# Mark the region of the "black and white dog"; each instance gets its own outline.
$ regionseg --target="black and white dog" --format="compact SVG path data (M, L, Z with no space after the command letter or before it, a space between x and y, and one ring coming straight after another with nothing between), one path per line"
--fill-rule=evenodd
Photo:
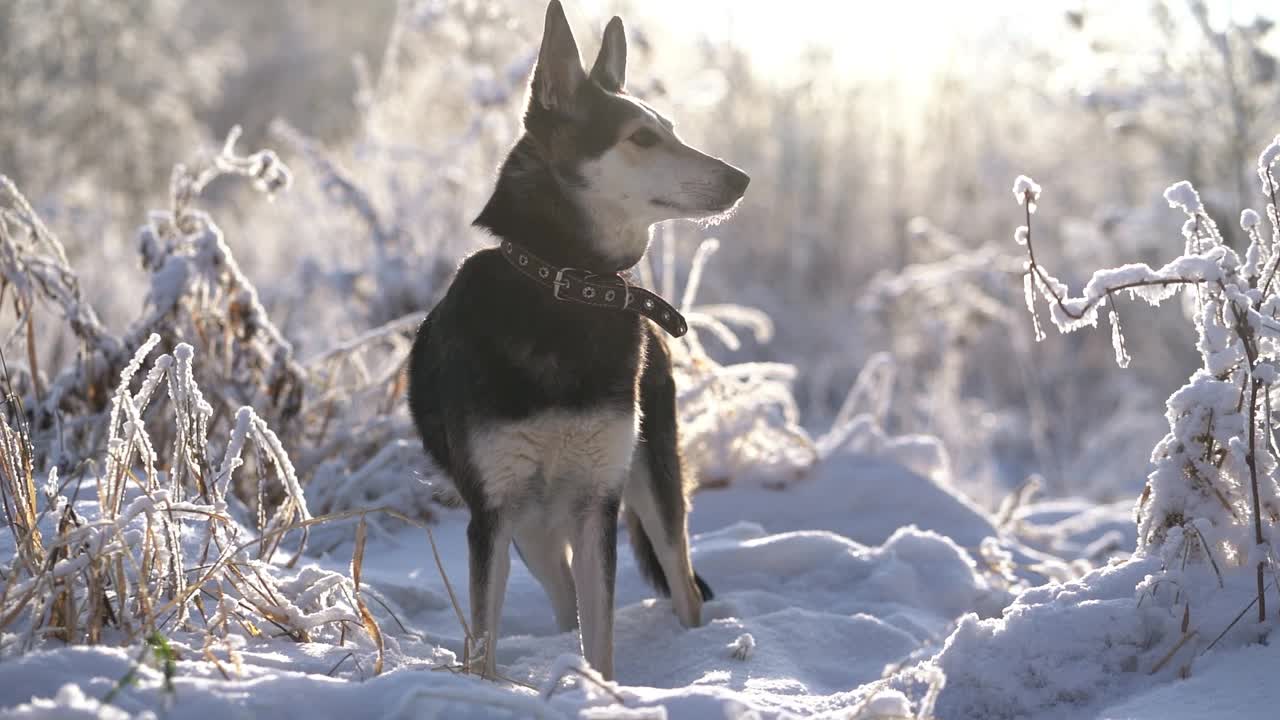
M474 223L500 239L500 247L478 251L463 262L445 296L420 326L409 364L409 404L427 452L450 477L468 506L472 634L484 643L482 674L492 678L496 670L495 643L508 574L510 542L546 590L562 631L580 626L583 656L608 679L613 677L613 602L619 510L623 506L639 567L657 589L670 597L683 625L699 626L702 604L712 593L691 568L686 519L693 480L680 459L671 359L661 331L680 336L687 330L683 317L659 296L630 284L621 272L637 263L647 248L653 223L671 218L704 218L731 210L742 197L750 179L745 173L682 142L666 118L624 90L627 48L622 21L616 17L607 24L597 62L587 74L560 2L550 2L521 137L502 166L492 197Z

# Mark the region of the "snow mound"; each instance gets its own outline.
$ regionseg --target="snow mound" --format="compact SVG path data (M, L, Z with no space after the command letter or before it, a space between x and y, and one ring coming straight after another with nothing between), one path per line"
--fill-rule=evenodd
M627 567L619 595L643 598L622 606L616 616L617 677L628 684L671 688L690 686L730 690L757 707L802 712L847 705L851 689L880 678L886 666L901 662L924 643L941 640L955 619L965 612L998 613L1008 595L991 587L965 552L944 536L904 527L880 547L868 548L829 532L803 530L767 536L758 526L746 523L694 538L694 562L718 594L704 609L705 626L690 630L681 627L666 601L643 599L648 592L634 581L634 571ZM555 656L576 651L576 635L509 637L499 643L500 661L512 677L540 685ZM746 634L753 638L754 648L745 660L735 662L725 649ZM518 583L531 582L521 573Z
M1043 586L1023 592L996 620L965 616L940 652L922 665L944 671L947 682L937 702L937 716L948 720L1061 719L1189 720L1193 718L1273 719L1280 695L1273 679L1280 655L1274 646L1262 644L1275 625L1247 617L1236 623L1250 606L1251 589L1247 573L1227 575L1224 587L1218 587L1210 573L1173 572L1160 557L1146 556L1120 561L1093 571L1076 582Z
M694 532L723 527L747 518L757 519L768 532L808 529L828 530L863 544L876 545L884 542L900 528L910 525L944 534L962 547L975 550L984 538L1000 535L989 516L972 501L958 492L938 475L913 471L900 462L874 455L850 452L833 455L802 481L789 485L784 492L757 486L734 487L731 491L708 491L698 494L691 522Z
M1176 683L1159 686L1099 712L1098 720L1201 720L1205 718L1230 718L1234 720L1267 720L1276 716L1275 672L1280 665L1280 647L1273 645L1256 645L1224 653L1200 673Z
M997 619L982 620L967 615L933 661L946 673L947 683L938 701L938 715L949 720L994 720L1031 717L1083 717L1082 710L1145 679L1153 661L1147 658L1160 643L1170 622L1168 611L1147 605L1136 609L1135 588L1147 574L1158 570L1158 562L1135 560L1097 570L1078 582L1035 588L1024 593Z
M626 549L620 547L615 638L618 685L605 692L566 670L563 658L578 653L578 636L557 631L543 591L518 560L513 560L498 650L499 671L511 679L554 691L549 701L533 690L434 670L461 654L462 633L424 537L416 530L371 536L365 558L363 585L387 638L386 673L371 678L371 649L360 643L294 643L281 638L232 636L238 672L222 646L212 648L232 680L204 655L199 635L170 637L180 657L172 696L165 691L162 672L144 663L134 684L120 689L111 706L94 707L133 666L137 649L50 647L0 662L0 704L11 717L49 717L50 708L85 708L85 712L162 712L169 703L186 718L263 716L312 719L318 709L331 716L424 717L571 717L764 718L858 709L865 717L892 716L912 704L911 696L879 682L887 670L939 646L963 614L994 618L1011 598L953 537L976 541L991 526L980 512L954 498L943 486L895 464L848 457L783 493L745 486L699 495L692 518L694 533L693 562L717 593L705 607L703 628L683 629L666 600L656 598L643 582ZM466 608L465 512L447 510L434 530L446 571ZM293 572L303 574L343 567L350 556L349 543ZM918 516L937 529L898 526L924 503L932 509ZM803 505L831 510L809 515L824 529L804 529ZM895 496L902 502L901 514L883 518ZM882 537L865 544L840 533L843 529L864 538ZM822 494L832 501L827 507L813 501ZM737 512L716 505L731 501ZM801 505L779 512L790 501Z
M60 688L52 698L34 698L30 703L26 703L9 711L0 712L0 717L38 718L52 720L72 720L82 718L88 720L129 720L130 714L113 706L85 694L81 688L71 682ZM132 717L144 720L156 718L155 713L145 712Z

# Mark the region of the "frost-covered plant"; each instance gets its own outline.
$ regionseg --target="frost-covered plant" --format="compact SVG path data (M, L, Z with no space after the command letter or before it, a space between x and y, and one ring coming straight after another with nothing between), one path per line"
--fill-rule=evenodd
M233 128L220 152L202 158L195 166L175 166L170 189L171 209L153 213L140 233L139 246L143 267L151 273L150 284L141 315L133 323L124 340L128 345L144 334L158 333L170 343L196 342L212 360L207 367L216 368L218 384L210 397L219 416L231 419L237 407L245 404L266 414L277 425L290 430L301 408L305 372L295 359L292 344L283 336L260 302L257 289L241 269L220 228L208 214L192 206L208 183L224 175L247 177L257 190L269 196L290 186L292 174L270 149L244 156L237 155L234 146L240 131Z
M237 407L247 404L260 408L278 425L288 427L299 412L304 372L293 357L292 347L267 315L254 286L241 270L218 225L193 203L211 181L225 175L249 177L257 189L269 194L287 187L292 175L269 149L240 157L233 149L239 131L232 131L221 151L203 156L194 164L176 166L170 185L170 209L152 214L140 233L139 249L144 269L149 272L149 287L142 311L122 336L109 332L80 292L80 285L60 242L48 229L9 180L0 177L0 275L4 286L15 288L20 329L25 327L27 365L14 367L20 386L28 391L27 405L42 458L61 464L73 463L100 450L103 439L101 417L106 411L115 375L130 361L126 348L137 346L152 334L159 334L170 348L184 341L198 344L215 361L206 365L204 380L219 421L230 423ZM33 311L39 300L59 314L80 344L78 355L47 380L37 359ZM6 346L16 338L5 337Z
M711 358L702 342L704 332L734 351L742 342L732 328L735 324L753 333L758 343L770 339L773 328L768 316L756 310L738 305L694 305L706 263L720 243L710 238L698 246L678 307L688 320L689 332L681 339L670 343L681 419L682 449L698 468L705 486L718 486L746 476L776 480L804 472L818 459L817 448L799 422L799 412L790 388L796 372L793 366L780 363L743 363L723 365ZM661 243L663 254L661 288L666 297L675 297L674 249L668 235ZM641 266L641 282L655 288L655 275L647 262Z
M0 174L0 309L11 296L15 317L14 329L0 338L0 350L10 347L19 333L25 333L26 366L17 369L20 379L29 385L36 401L41 403L45 396L37 347L36 311L38 302L60 314L77 339L87 348L113 357L120 354L119 342L105 328L91 305L83 299L78 276L71 267L64 246L45 224L11 179Z
M306 324L298 329L308 342L317 329L337 327L362 332L432 306L460 259L484 240L470 224L491 188L492 173L516 132L517 113L535 57L532 49L512 58L509 48L522 42L520 15L515 9L450 0L430 3L398 0L386 48L376 68L360 57L356 63L355 128L349 141L332 148L306 135L282 117L272 124L272 131L310 171L283 207L292 225L304 224L312 230L314 256L297 279L304 295L331 300L335 315L323 325Z
M688 322L690 331L683 338L670 342L681 422L682 450L698 469L703 487L718 487L737 481L762 481L777 488L803 476L818 463L843 449L893 457L924 474L946 469L949 462L941 445L929 437L891 437L884 432L894 381L894 364L888 355L873 356L863 368L827 431L815 438L801 423L800 411L791 388L798 370L791 364L769 362L720 363L707 350L702 340L709 336L732 352L741 348L740 329L750 332L758 344L770 341L774 326L768 315L756 309L736 304L696 304L708 259L719 249L719 242L713 238L702 241L692 259L679 305ZM662 270L659 277L646 260L639 268L642 284L659 288L666 297L676 297L676 258L671 234L660 229L658 243Z
M426 312L410 314L331 347L304 361L308 378L306 401L307 431L297 452L300 466L309 470L309 496L316 512L330 512L378 504L392 506L419 517L430 517L438 485L420 443L405 409L405 369L413 334ZM424 478L419 475L424 469L429 474Z
M391 502L422 516L429 515L430 492L421 492L419 483L405 482L405 468L420 464L421 451L407 439L412 435L401 407L400 369L416 317L406 318L329 347L303 363L267 311L218 224L196 205L205 187L222 176L241 176L269 196L290 186L291 171L269 149L242 156L234 147L239 132L234 129L221 149L173 170L168 209L152 213L140 231L139 252L150 281L141 312L122 336L108 331L81 295L79 281L60 243L10 181L0 176L0 288L13 298L19 321L0 347L27 347L10 364L15 385L30 415L36 467L69 466L103 451L112 383L131 356L123 351L158 333L167 348L186 342L201 348L207 362L191 370L206 389L205 401L215 410L208 420L216 435L234 431L239 407L251 406L279 431L295 455L301 478L320 477L317 507L324 510L367 506L371 502ZM78 355L49 380L31 338L51 327L41 307L58 314L80 344ZM181 473L180 457L170 457L167 433L182 431L180 426L156 428L157 464L163 469ZM232 489L247 500L257 491L251 484ZM264 503L273 507L285 497L273 490Z
M1032 409L1030 421L1017 421L1018 433L1025 436L1028 424L1036 462L1042 469L1051 466L1047 429L1034 412L1040 405L1026 372L1018 373L1027 363L1025 348L1017 344L1000 359L981 351L1008 336L1021 319L1007 301L1009 280L1022 270L1018 258L993 242L965 249L962 240L938 228L925 218L915 218L907 225L908 240L918 261L901 269L880 271L869 283L859 304L873 336L882 335L896 361L892 369L901 376L900 395L886 410L885 427L931 433L941 439L955 461L958 475L999 495L1007 483L996 477L1001 463L1007 461L1010 450L996 451L1004 424L992 420L1012 415L1011 402L991 390L976 398L972 387L999 388L1005 395L1025 394L1029 401L1016 404ZM970 486L965 491L980 498L982 488Z
M1036 307L1038 297L1048 304L1050 319L1063 333L1097 324L1101 310L1107 307L1116 359L1121 368L1129 365L1116 299L1125 295L1156 305L1184 290L1202 364L1183 387L1168 398L1166 416L1170 431L1152 452L1153 469L1136 507L1139 552L1157 552L1174 542L1173 556L1198 557L1220 567L1256 567L1259 619L1265 618L1264 569L1276 559L1271 533L1280 519L1280 491L1272 406L1280 357L1280 283L1275 279L1280 262L1280 217L1277 213L1276 165L1280 158L1280 135L1260 155L1257 169L1271 232L1266 232L1256 211L1243 210L1240 223L1250 242L1243 256L1227 245L1190 182L1178 182L1164 191L1165 200L1185 214L1183 254L1160 268L1131 264L1095 272L1078 298L1037 262L1030 223L1040 197L1040 187L1024 175L1018 178L1012 191L1024 209L1026 224L1016 230L1015 240L1026 247L1025 297L1037 339L1043 339Z
M297 641L362 628L372 646L380 647L380 633L359 598L358 579L310 567L286 578L273 562L285 533L313 524L295 471L277 436L249 406L238 409L223 452L211 456L208 432L215 410L194 378L192 346L185 344L157 357L140 377L148 355L162 342L159 335L150 336L121 371L105 422L106 452L95 482L87 484L82 476L61 483L56 468L38 488L30 460L33 450L17 396L7 394L0 422L0 498L15 553L0 573L0 656L29 649L47 635L72 643L130 642L157 632L197 632L209 642L232 632L261 635L260 625L272 624ZM258 498L273 488L284 498L271 509L258 501L256 517L230 491L250 449L256 457ZM157 465L159 456L175 458L166 473Z
M1132 496L1147 468L1147 450L1160 436L1146 419L1155 406L1143 378L1104 371L1111 364L1107 344L1083 337L1049 352L1024 333L1018 282L1024 272L1021 248L992 239L975 246L920 216L906 224L913 263L902 268L881 270L866 286L857 310L869 345L885 347L893 357L897 382L883 427L897 434L927 434L940 439L952 461L955 479L967 495L992 508L1030 475L1039 475L1050 494L1076 494L1102 500Z

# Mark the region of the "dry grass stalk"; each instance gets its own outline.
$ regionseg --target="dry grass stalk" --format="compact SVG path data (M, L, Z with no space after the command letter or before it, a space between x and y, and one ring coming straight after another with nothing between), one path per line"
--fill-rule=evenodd
M0 629L18 629L22 650L49 636L71 643L130 642L177 630L204 632L210 640L224 635L236 624L254 635L261 624L273 625L298 641L347 623L364 629L378 648L380 669L383 643L380 630L361 600L358 584L345 576L308 567L291 581L281 581L272 563L286 534L341 517L311 518L295 472L276 434L248 407L239 411L219 464L206 456L211 408L193 377L191 346L183 345L155 359L147 372L139 377L148 354L160 343L153 335L123 368L107 419L105 466L92 491L77 485L71 499L56 489L56 472L45 488L45 512L39 512L29 435L19 413L0 415L0 487L17 552L0 597ZM259 537L246 541L246 528L236 518L240 504L229 492L248 445L273 471L256 482L276 486L283 499L259 527ZM153 409L164 403L170 408L168 447L157 447L151 428L162 415ZM166 474L155 461L162 451L177 459ZM218 602L211 615L205 612L201 594ZM97 500L74 502L81 492L94 492ZM53 525L40 526L46 513Z
M351 574L354 599L364 628L375 643L377 651L373 674L378 676L382 672L384 660L384 639L380 628L364 601L360 590L361 586L360 579L367 533L367 525L366 516L361 515L357 526L351 565Z

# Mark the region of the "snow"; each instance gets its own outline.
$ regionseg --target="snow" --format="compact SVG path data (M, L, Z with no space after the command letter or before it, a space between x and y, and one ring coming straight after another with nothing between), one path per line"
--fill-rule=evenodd
M1133 561L1098 571L1081 582L1033 589L1023 594L999 619L983 620L966 616L934 661L947 675L947 685L939 701L939 717L958 720L968 718L989 720L1024 717L1088 717L1082 710L1138 681L1139 660L1152 652L1152 634L1166 614L1149 607L1135 610L1134 585L1155 568L1151 562Z
M838 450L809 477L778 490L750 483L699 493L691 519L694 564L717 593L704 609L704 627L683 629L666 600L654 600L625 549L620 547L616 623L617 684L594 680L577 653L577 635L558 632L542 590L517 560L513 562L498 650L501 674L534 688L480 680L441 669L456 662L462 648L462 632L421 530L406 528L369 536L360 585L386 636L386 672L370 676L376 650L362 634L298 644L283 637L232 635L220 642L177 631L169 639L179 655L173 693L165 692L163 673L148 662L137 668L137 681L101 703L136 661L137 648L45 645L0 664L0 718L115 717L171 711L188 718L357 716L362 717L548 717L776 718L843 712L862 718L909 718L936 698L938 718L1082 717L1111 703L1126 718L1126 700L1147 693L1178 702L1171 669L1153 678L1147 671L1172 644L1178 617L1164 596L1140 602L1144 580L1160 569L1158 557L1118 560L1070 582L1041 585L1052 575L1071 578L1069 557L1089 558L1103 546L1133 547L1127 502L1110 509L1085 502L1053 501L1019 508L1006 528L949 486L945 466L922 474L887 456ZM305 560L296 572L275 566L282 595L313 595L343 590L338 576L352 557L349 540ZM465 511L442 511L434 532L446 571L466 608ZM1240 594L1229 593L1204 608L1215 624ZM1218 655L1267 658L1236 643ZM1280 692L1253 688L1256 701L1280 701Z
M1167 588L1168 582L1152 583L1162 564L1158 557L1135 558L1098 569L1077 582L1028 590L994 621L966 617L933 661L947 674L947 683L938 704L940 718L1135 718L1271 718L1280 693L1271 681L1280 658L1273 647L1250 645L1229 649L1212 649L1213 641L1248 602L1249 584L1204 592L1184 585L1180 597ZM1232 631L1258 637L1257 623L1239 623ZM1162 604L1176 597L1174 611ZM1184 635L1179 619L1189 620Z
M1213 717L1237 720L1268 720L1276 715L1276 700L1274 687L1276 670L1280 665L1280 647L1273 644L1251 646L1220 654L1206 668L1187 679L1156 687L1107 708L1098 713L1099 720L1199 720Z
M1035 213L1041 190L1040 185L1026 175L1019 175L1015 180L1012 191L1015 197L1020 205L1026 204L1027 208L1030 213Z
M1280 135L1277 135L1274 139L1262 152L1259 157L1258 164L1260 172L1264 172L1270 169L1280 158Z
M1275 384L1277 377L1277 369L1272 363L1260 363L1253 368L1252 374L1254 378L1260 382L1270 385Z
M1237 582L1216 593L1186 575L1188 592L1177 598L1159 578L1165 555L1125 557L1136 541L1129 502L1100 506L1087 501L1055 500L1002 510L1000 522L952 488L947 463L921 454L918 440L885 437L868 444L856 433L804 478L784 485L741 483L697 494L691 521L693 564L716 591L699 628L682 628L667 601L653 598L625 547L620 548L615 636L617 683L604 683L578 655L577 635L557 632L546 596L518 560L513 562L497 649L500 673L519 684L485 681L449 671L462 654L463 632L421 529L403 527L372 532L364 552L360 589L385 636L385 672L373 675L377 647L363 633L319 634L307 642L234 630L224 641L176 629L168 637L179 656L172 693L152 660L136 668L136 681L102 702L138 661L137 647L65 647L49 640L27 654L14 654L15 636L0 634L0 718L115 717L178 713L187 718L356 716L379 717L780 718L842 712L858 718L911 718L935 704L937 718L1090 717L1113 705L1118 718L1135 711L1126 701L1151 694L1161 702L1178 703L1177 674L1248 600L1248 584ZM292 571L278 562L264 567L281 599L271 605L290 627L315 627L341 619L360 624L347 605L324 598L351 590L345 577L353 550L349 526L326 529L344 537ZM466 512L442 509L433 530L447 575L466 608ZM1192 681L1221 658L1262 657L1248 647L1257 630L1237 626L1220 648L1193 663ZM1175 646L1184 605L1192 606L1197 641ZM228 452L237 454L257 418L244 412ZM1280 690L1250 689L1256 702L1280 702ZM125 517L144 512L142 496L129 504ZM231 618L235 607L209 608Z
M86 695L79 686L69 683L61 687L52 698L33 698L31 702L23 704L4 714L16 717L45 718L58 718L62 720L71 720L75 718L82 718L98 720L127 720L131 717L151 719L157 717L154 713L146 711L133 716L123 710L102 702L97 698Z
M1033 179L1026 176L1018 176L1014 181L1014 196L1018 201L1019 205L1027 205L1027 209L1028 213L1036 213L1036 205L1039 200L1039 192L1041 192L1041 188ZM1020 246L1025 241L1018 242Z
M1189 215L1198 215L1205 211L1199 194L1189 181L1184 180L1169 186L1164 192L1164 197L1171 208L1178 208Z
M872 718L893 718L910 717L912 713L910 702L904 694L897 690L889 689L876 694L865 706L865 713Z
M892 461L854 453L838 453L811 477L780 492L748 484L699 494L692 519L694 563L718 594L706 607L704 627L683 629L666 600L654 600L624 548L620 550L616 631L618 693L630 708L662 707L669 718L736 717L751 709L765 717L852 708L870 699L863 711L886 717L901 709L908 695L868 685L924 647L937 646L962 614L995 617L1011 597L998 578L982 568L967 549L998 533L984 513L937 479L921 476ZM126 712L159 711L170 701L189 718L240 716L308 717L318 708L331 715L382 716L433 710L441 717L563 716L588 707L607 706L617 701L570 671L549 702L523 689L430 669L453 661L461 651L461 631L420 530L407 529L369 538L362 575L362 591L392 607L405 630L377 603L370 603L387 637L387 673L370 679L373 648L354 632L343 645L237 635L208 647L224 668L240 667L229 681L206 659L202 638L177 631L170 639L180 654L174 698L167 698L159 672L144 664L137 685L121 689L112 704ZM50 717L77 697L102 698L129 669L137 650L109 647L60 647L54 644L0 663L0 705L13 717ZM577 650L577 636L558 633L542 590L516 560L508 591L498 652L503 675L542 688L569 668ZM434 530L446 568L466 607L465 511L445 511ZM327 592L316 579L345 568L352 552L348 542L290 572L278 567L283 594Z
M1257 212L1251 209L1246 209L1241 212L1240 223L1242 229L1249 230L1258 226L1260 222L1260 218Z
M744 661L748 659L756 646L754 637L749 633L744 633L728 645L731 656L735 659Z

